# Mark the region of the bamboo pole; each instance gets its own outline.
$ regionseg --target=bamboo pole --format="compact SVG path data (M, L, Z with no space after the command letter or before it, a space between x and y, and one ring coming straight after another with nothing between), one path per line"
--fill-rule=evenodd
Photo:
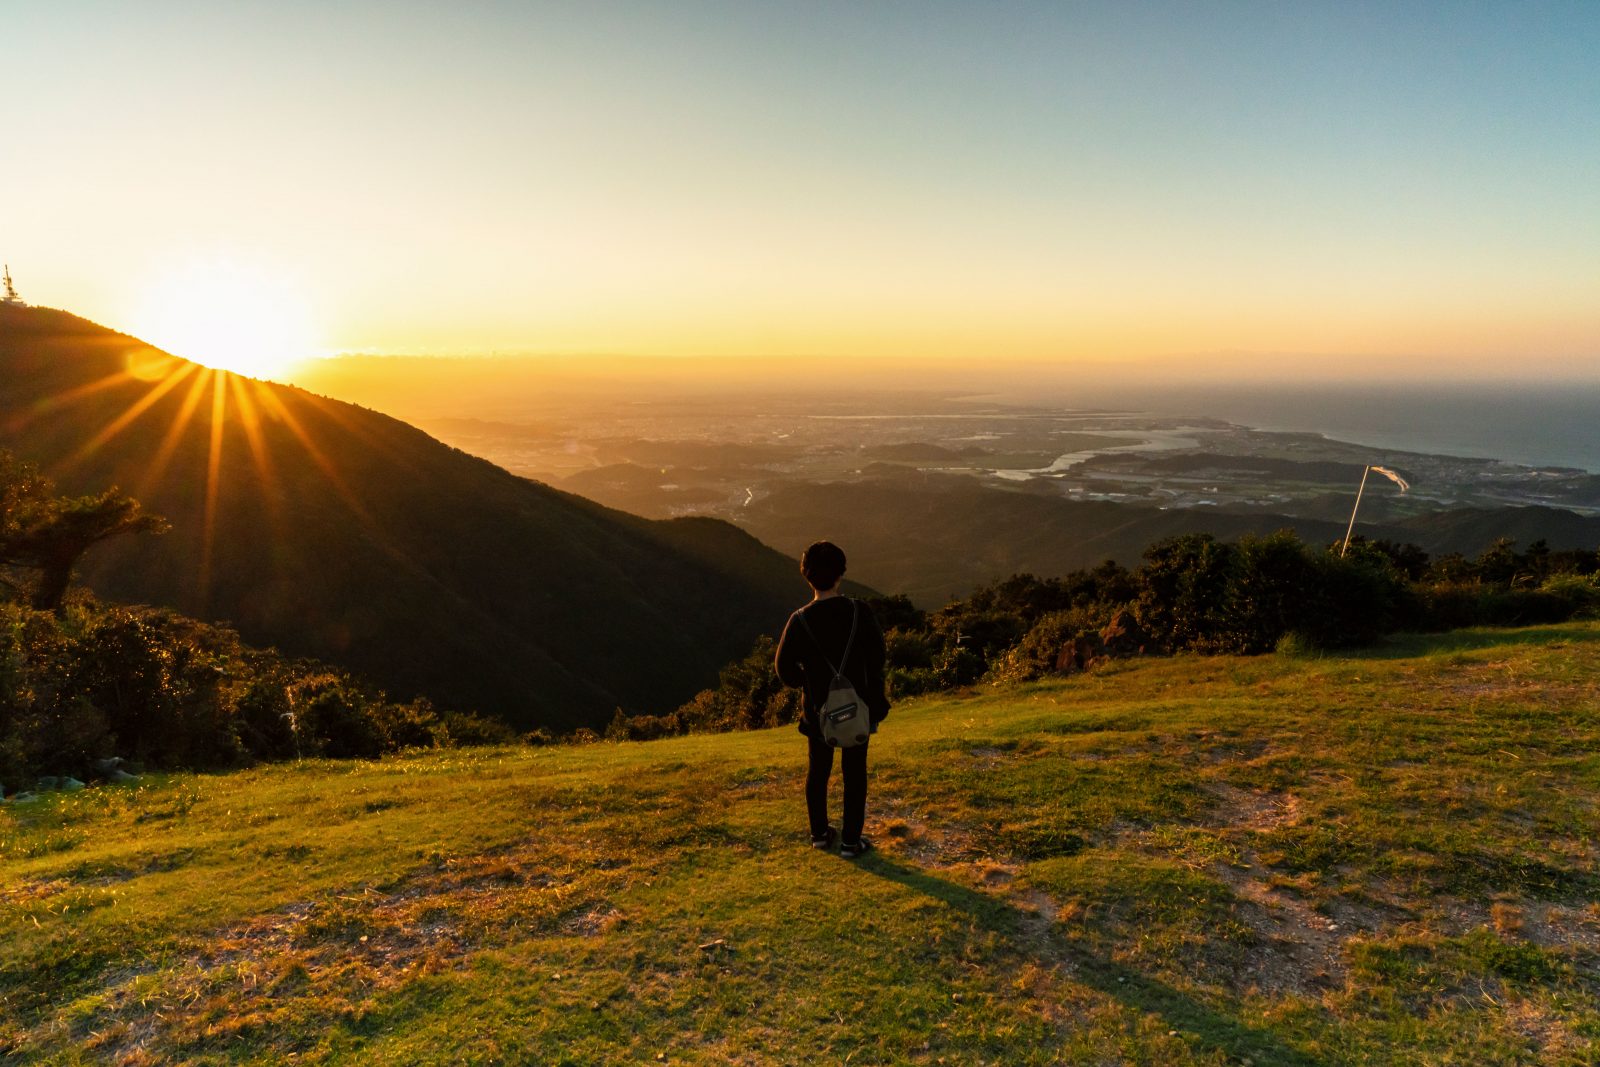
M1352 512L1349 524L1341 549L1341 559L1345 556L1352 533L1364 486L1371 469L1370 465L1364 468L1363 475Z

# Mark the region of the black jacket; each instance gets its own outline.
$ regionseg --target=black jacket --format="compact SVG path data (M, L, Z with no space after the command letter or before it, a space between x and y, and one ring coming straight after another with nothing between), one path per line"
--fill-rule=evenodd
M774 666L779 679L786 685L804 690L804 713L798 727L803 734L816 735L816 713L826 699L835 666L844 661L845 645L851 629L852 603L859 607L856 632L843 672L868 707L870 720L874 727L886 717L891 706L885 694L883 676L885 656L884 639L880 628L868 605L841 595L811 602L789 618L778 644ZM797 617L803 614L806 626Z

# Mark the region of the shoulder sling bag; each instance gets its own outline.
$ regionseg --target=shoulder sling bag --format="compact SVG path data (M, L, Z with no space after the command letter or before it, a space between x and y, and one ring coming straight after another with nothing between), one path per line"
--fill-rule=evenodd
M852 621L842 660L837 667L832 664L801 611L795 614L833 673L827 697L818 712L818 718L822 740L831 746L839 748L849 748L865 743L871 732L869 712L865 702L860 699L853 685L843 674L854 642L859 615L859 604L852 599Z

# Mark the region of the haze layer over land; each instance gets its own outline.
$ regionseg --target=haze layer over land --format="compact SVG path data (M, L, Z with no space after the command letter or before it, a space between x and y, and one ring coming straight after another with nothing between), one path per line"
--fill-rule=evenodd
M1600 541L1600 476L1557 464L1517 464L1481 454L1444 455L1295 429L1260 430L1175 406L1173 413L1062 402L1042 386L1034 398L959 394L917 387L824 390L793 377L779 388L727 383L712 391L694 374L635 385L605 377L549 374L535 387L536 362L492 364L498 375L445 377L439 360L401 361L385 386L411 375L432 385L413 420L432 435L511 470L631 513L657 518L704 516L731 521L788 555L821 536L851 546L855 577L882 591L906 593L929 608L1020 571L1053 577L1111 559L1133 567L1152 543L1197 531L1228 538L1292 528L1312 543L1337 542L1345 534L1367 464L1388 464L1410 481L1408 492L1376 476L1364 492L1356 533L1443 553L1479 554L1500 538L1557 548L1585 548ZM1478 413L1474 424L1492 427L1499 408L1582 406L1584 397L1499 393L1411 396L1421 411L1411 423L1381 423L1391 439L1449 424L1448 413ZM1519 438L1521 447L1597 456L1586 440L1593 424L1554 417L1531 420L1542 430ZM1321 397L1337 412L1339 394L1286 390L1275 399L1289 418L1328 417L1308 409ZM1358 417L1383 407L1356 393L1341 409ZM401 389L356 392L367 401L406 403ZM1208 396L1167 390L1152 402L1206 402ZM1267 404L1260 392L1231 400ZM1378 398L1403 408L1405 395Z

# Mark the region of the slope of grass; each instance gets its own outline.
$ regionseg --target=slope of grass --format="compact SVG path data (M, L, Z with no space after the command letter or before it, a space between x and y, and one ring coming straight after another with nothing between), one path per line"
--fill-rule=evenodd
M574 748L429 753L375 762L312 762L220 776L174 776L0 811L0 1053L36 1062L698 1062L1308 1064L1589 1064L1600 1060L1600 715L1600 625L1400 639L1371 654L1338 658L1178 659L1125 664L1069 680L900 705L874 743L869 823L881 850L853 864L807 848L800 791L804 745L792 730Z

